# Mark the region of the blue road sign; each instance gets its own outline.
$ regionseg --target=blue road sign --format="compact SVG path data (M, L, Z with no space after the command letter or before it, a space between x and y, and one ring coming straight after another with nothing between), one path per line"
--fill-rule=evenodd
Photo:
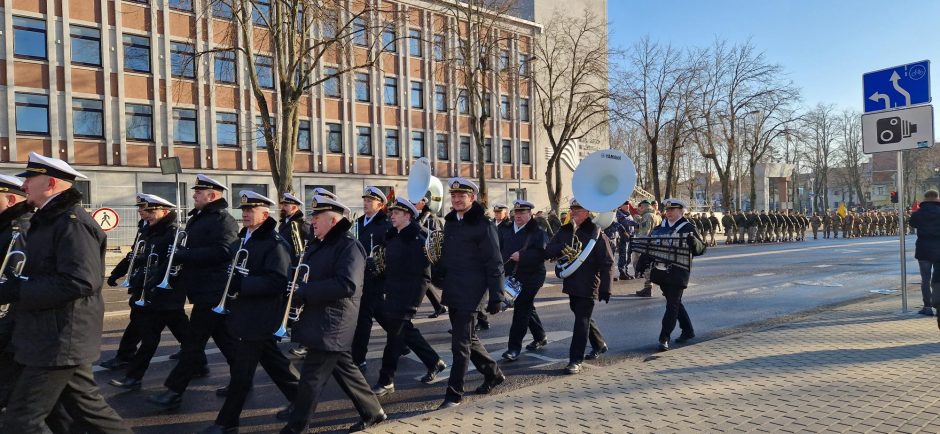
M867 73L863 75L864 103L864 112L870 112L898 108L930 102L929 60L917 62Z

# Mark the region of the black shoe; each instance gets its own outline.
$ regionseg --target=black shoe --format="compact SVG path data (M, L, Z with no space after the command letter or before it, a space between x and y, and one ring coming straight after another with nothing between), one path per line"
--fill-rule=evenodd
M362 420L350 427L349 432L357 432L362 431L383 422L388 419L387 415L383 411L379 415L367 420Z
M589 360L595 360L599 358L601 354L605 354L608 350L608 346L606 344L601 347L602 348L596 349L592 349L592 351L584 356L584 359Z
M178 351L167 357L171 360L179 360L181 356L181 351Z
M434 368L429 369L425 376L420 379L421 383L428 384L433 382L437 375L447 368L447 364L443 360L439 360Z
M477 325L477 331L483 331L488 330L490 329L490 325L488 321L480 321Z
M498 386L504 382L506 378L502 373L496 374L493 378L486 380L478 387L474 390L476 394L488 394Z
M128 377L124 377L123 379L113 379L109 381L110 385L130 390L140 390L142 385L142 380Z
M932 308L927 306L924 306L918 313L922 315L929 316L933 316L934 313Z
M205 365L196 372L193 376L193 378L205 378L209 376L210 374L210 370L208 366L209 365Z
M395 392L395 388L394 383L386 385L377 384L372 387L371 390L377 397L385 396L391 394Z
M619 280L628 280L629 278L627 274L623 271L622 270L619 274Z
M650 289L643 289L645 290L640 290L635 292L635 295L639 297L652 297L652 290Z
M658 350L661 351L667 351L669 350L668 341L661 341L660 343L659 341Z
M442 306L440 310L436 310L427 318L436 318L448 312L447 308Z
M696 334L692 333L682 333L679 337L675 339L676 344L677 343L684 343L694 338Z
M520 352L517 350L508 350L502 354L502 358L508 361L515 361L518 359Z
M199 434L238 434L238 427L229 427L227 428L223 426L219 425L213 425L199 432Z
M307 352L306 348L302 346L298 346L289 350L290 353L294 355L302 358L306 356Z
M581 363L571 362L564 368L564 372L569 375L572 375L577 374L581 372Z
M276 415L276 419L282 421L287 421L290 419L290 415L294 410L294 404L292 403L285 408L278 411Z
M173 409L179 407L182 401L182 395L171 390L167 390L159 394L148 397L148 402L164 408L165 409Z
M448 399L445 399L439 406L436 410L442 410L456 407L460 405L460 402L452 401Z
M545 347L548 343L547 339L543 339L539 340L534 340L524 348L529 351L536 351L540 350Z
M101 363L100 362L99 366L109 370L118 370L124 368L129 365L129 362L116 357Z

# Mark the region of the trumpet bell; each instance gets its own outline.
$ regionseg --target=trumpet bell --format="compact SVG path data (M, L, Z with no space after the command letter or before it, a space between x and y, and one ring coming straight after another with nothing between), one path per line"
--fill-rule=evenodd
M575 170L572 179L572 191L579 204L590 211L599 212L607 212L615 209L629 199L636 185L637 174L634 163L628 156L621 151L613 149L607 149L594 152L583 159Z
M144 307L150 304L150 302L143 299L140 299L134 302L135 305L140 307Z
M286 327L282 326L273 334L278 338L283 338L288 336L288 331Z
M434 176L430 161L425 156L413 161L407 184L408 199L414 203L418 202L424 197L429 196L427 203L428 208L434 213L439 213L443 206L443 184L440 179Z
M229 310L222 306L217 306L212 309L212 311L217 314L224 315L229 314Z

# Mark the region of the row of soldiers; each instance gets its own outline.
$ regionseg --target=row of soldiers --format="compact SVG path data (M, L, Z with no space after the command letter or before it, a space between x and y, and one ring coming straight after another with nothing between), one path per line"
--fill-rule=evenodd
M856 212L848 211L844 216L834 210L831 214L824 214L820 217L814 214L813 222L814 240L817 236L816 233L821 223L824 238L839 238L840 231L843 238L850 238L897 235L900 223L897 211L870 211ZM903 215L905 223L910 219L910 210Z
M735 244L804 241L805 233L810 224L810 220L802 213L791 212L787 210L772 210L768 212L764 210L757 212L752 210L747 212L739 211L725 214L720 221L726 237L726 244Z

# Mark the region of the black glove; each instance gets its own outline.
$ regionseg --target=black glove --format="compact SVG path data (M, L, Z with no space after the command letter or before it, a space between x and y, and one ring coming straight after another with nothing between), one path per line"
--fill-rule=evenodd
M502 302L499 300L490 300L486 308L486 312L490 314L495 314L499 313L502 309Z
M117 284L118 277L116 276L110 276L107 280L107 284L112 287L113 287L117 286L118 282Z
M599 294L599 301L604 301L605 303L609 303L611 295L610 292L603 292Z

